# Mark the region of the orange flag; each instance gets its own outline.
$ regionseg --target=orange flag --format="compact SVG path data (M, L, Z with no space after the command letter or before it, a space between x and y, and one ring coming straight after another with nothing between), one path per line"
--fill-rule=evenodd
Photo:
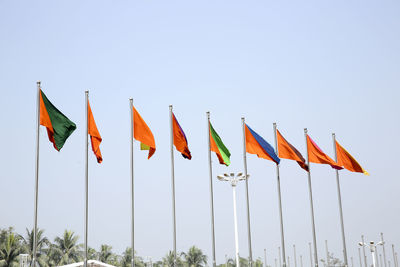
M134 134L134 139L141 142L141 149L144 150L149 150L148 156L148 160L155 153L156 149L154 137L150 129L137 111L134 106L132 106L133 110L133 114Z
M102 139L96 125L91 109L90 105L88 100L88 133L90 136L91 141L92 149L97 159L97 162L100 163L103 161L101 153L99 146L102 141Z
M278 129L277 131L277 135L278 153L278 157L281 158L287 159L294 160L300 165L300 167L307 171L308 171L308 167L305 160L299 151L284 138L279 131Z
M314 141L310 138L308 134L307 135L307 145L309 162L311 162L321 164L327 164L331 166L333 168L338 170L342 169L344 169L340 166L332 159L321 150Z
M365 175L369 175L369 173L361 167L361 166L352 156L349 152L347 152L335 139L335 143L337 154L337 164L344 167L345 168L350 171L355 172L364 173Z

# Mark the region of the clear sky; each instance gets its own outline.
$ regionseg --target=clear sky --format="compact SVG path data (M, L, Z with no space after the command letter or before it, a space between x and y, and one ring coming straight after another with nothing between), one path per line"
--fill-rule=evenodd
M10 1L0 0L0 104L2 128L0 142L0 163L0 227L13 226L20 234L33 225L36 100L36 81L40 79L46 96L78 126L59 153L48 142L45 129L41 126L40 143L39 227L52 239L67 229L75 230L83 243L84 216L84 90L90 90L91 107L103 140L101 146L104 162L98 165L93 154L89 155L90 192L89 215L89 246L96 248L105 243L120 253L130 244L129 140L130 136L129 97L134 98L134 104L152 130L156 140L157 151L150 160L135 145L135 206L136 248L139 255L160 259L172 246L171 194L168 105L173 103L175 114L186 133L193 158L190 162L175 152L177 223L177 248L185 252L192 244L200 247L211 257L211 248L206 111L210 111L213 125L231 152L231 167L220 166L213 154L214 174L243 171L241 117L245 117L248 124L269 142L273 143L272 123L276 122L283 135L305 155L304 128L308 127L310 135L326 153L333 156L331 132L335 132L339 141L370 172L369 176L340 171L348 252L358 264L357 245L362 233L370 240L378 240L380 231L384 233L388 242L400 248L400 220L398 155L400 150L400 107L400 1L225 1ZM250 204L254 257L263 257L264 247L271 265L280 243L275 167L272 162L248 155ZM288 254L292 256L292 245L296 243L298 256L303 255L304 263L309 264L308 244L311 240L310 208L306 173L294 162L282 159L281 172L284 221ZM312 164L312 177L319 256L324 257L324 240L329 240L329 249L338 257L342 257L335 173L330 167ZM230 185L214 179L217 262L234 255L232 196ZM248 256L244 183L238 185L239 246L241 256Z

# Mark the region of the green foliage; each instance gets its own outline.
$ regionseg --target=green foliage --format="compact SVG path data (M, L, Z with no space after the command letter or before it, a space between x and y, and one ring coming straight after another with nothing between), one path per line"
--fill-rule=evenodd
M174 255L173 251L169 251L166 256L163 259L162 258L164 267L174 267ZM183 261L182 261L177 252L176 259L176 266L179 267L183 267L184 265Z
M188 252L186 253L183 252L182 254L186 262L186 264L185 265L189 267L203 267L206 263L207 265L207 256L203 254L202 250L194 246L193 246L191 247L190 247Z
M12 228L7 229L9 230L1 230L0 237L0 266L3 267L10 267L17 266L17 262L19 254L23 252L21 239L18 235L14 233Z

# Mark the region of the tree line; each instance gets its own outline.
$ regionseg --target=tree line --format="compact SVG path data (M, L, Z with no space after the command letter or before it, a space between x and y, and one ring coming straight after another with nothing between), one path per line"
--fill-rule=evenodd
M66 229L61 236L55 237L53 243L46 237L43 229L38 229L37 234L37 251L36 258L40 267L52 267L64 265L82 261L84 256L83 244L79 243L79 236L72 231ZM33 247L33 230L26 229L26 233L23 235L16 233L12 227L5 229L0 229L0 267L19 267L19 254L28 254L32 259ZM131 256L132 248L127 247L121 255L114 253L111 246L102 243L99 250L89 247L88 250L88 260L96 260L119 267L131 267ZM177 267L202 267L207 266L207 256L198 248L192 245L187 252L178 253L176 263ZM174 267L174 256L173 251L169 251L162 259L153 263L145 263L144 259L137 255L135 250L135 267ZM218 267L235 267L235 259L226 259L225 264L218 265ZM248 261L244 258L240 258L240 265L244 267L248 267ZM263 265L260 259L257 259L253 265L256 267L262 267Z

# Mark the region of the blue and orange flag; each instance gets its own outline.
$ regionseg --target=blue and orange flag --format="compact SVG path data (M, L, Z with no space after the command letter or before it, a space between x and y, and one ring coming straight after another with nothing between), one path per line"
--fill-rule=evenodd
M308 171L308 165L307 165L305 160L301 153L283 137L279 131L280 130L276 130L277 132L277 140L278 154L279 158L281 158L293 160L297 162L300 166L302 168L307 171Z
M369 173L361 167L361 166L349 152L347 152L335 139L335 143L337 155L337 163L341 166L342 166L346 169L353 172L357 172L362 173L366 175L369 175Z
M184 132L176 118L174 114L172 113L173 136L173 142L175 146L175 147L182 155L185 159L189 159L190 160L192 158L191 153L188 147L188 144L186 136Z
M271 145L267 142L259 135L255 132L246 124L245 125L245 130L246 148L246 152L252 154L256 154L259 158L263 158L269 160L270 160L278 164L280 163L280 159L279 159Z

